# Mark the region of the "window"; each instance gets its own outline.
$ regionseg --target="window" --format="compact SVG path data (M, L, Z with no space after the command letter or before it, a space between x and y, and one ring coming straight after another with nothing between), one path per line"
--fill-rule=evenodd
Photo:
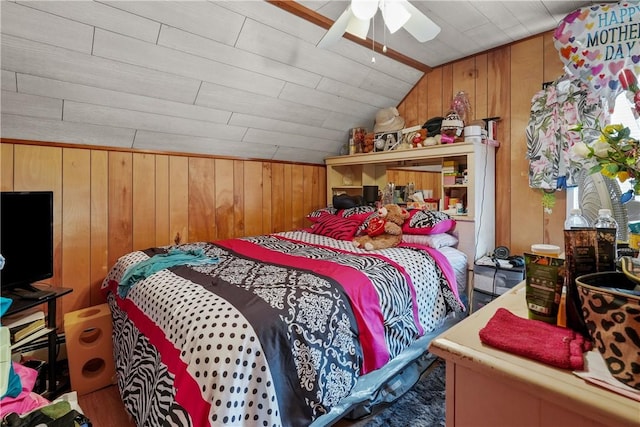
M625 94L626 92L620 94L616 99L614 110L611 116L611 123L621 123L631 129L631 135L637 139L640 139L640 118L636 120L632 110L633 106Z
M617 96L615 103L614 110L611 115L610 119L610 123L615 124L620 123L630 128L632 136L637 139L640 139L640 118L636 119L633 114L632 105L627 96L625 91ZM567 210L566 214L568 217L569 211L573 208L578 208L579 200L577 187L567 189ZM624 183L619 182L622 194L623 193L631 189L631 185L628 181ZM640 195L635 195L635 200L640 202Z
M614 111L611 116L611 123L621 123L631 129L631 136L639 140L640 140L640 119L636 120L631 109L633 108L631 103L626 96L625 93L621 93L616 99ZM623 193L632 188L628 181L624 183L619 183L621 187ZM635 195L635 200L640 200L640 195Z

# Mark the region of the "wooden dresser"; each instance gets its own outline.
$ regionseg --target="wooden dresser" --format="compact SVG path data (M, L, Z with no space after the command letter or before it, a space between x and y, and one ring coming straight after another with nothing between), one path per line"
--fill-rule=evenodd
M542 427L556 426L561 427L613 427L640 426L640 402L628 398L591 384L569 372L492 348L481 343L478 333L500 306L521 317L527 317L524 282L523 282L434 339L428 350L446 360L446 426L527 427L531 426Z

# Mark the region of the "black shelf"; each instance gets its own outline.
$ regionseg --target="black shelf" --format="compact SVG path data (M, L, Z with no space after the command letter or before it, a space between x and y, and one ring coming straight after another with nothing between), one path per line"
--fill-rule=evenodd
M23 298L9 291L3 292L1 296L11 299L12 303L4 315L6 316L18 313L38 306L43 304L47 304L47 326L50 330L47 335L48 359L48 367L47 371L48 387L43 396L51 400L56 397L61 389L57 387L56 352L57 337L56 304L57 299L72 292L74 289L59 287L43 287L42 289L53 293L39 300L27 299ZM17 351L20 347L12 349L12 351Z

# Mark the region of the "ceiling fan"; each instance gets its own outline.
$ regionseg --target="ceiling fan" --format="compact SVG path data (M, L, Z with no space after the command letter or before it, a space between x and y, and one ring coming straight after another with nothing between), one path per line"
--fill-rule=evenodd
M404 27L410 34L420 42L425 42L436 37L442 29L418 9L406 0L351 0L351 4L334 23L317 45L321 48L328 47L336 42L347 32L361 38L366 39L371 20L380 8L384 22L390 33L394 33L399 29Z

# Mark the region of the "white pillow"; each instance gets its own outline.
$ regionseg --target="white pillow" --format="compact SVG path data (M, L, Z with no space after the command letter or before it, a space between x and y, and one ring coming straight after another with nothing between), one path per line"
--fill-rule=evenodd
M444 247L452 247L458 244L458 239L454 236L450 234L446 233L435 233L437 234L423 235L403 234L402 239L403 243L410 243L419 244L431 247L437 249Z

